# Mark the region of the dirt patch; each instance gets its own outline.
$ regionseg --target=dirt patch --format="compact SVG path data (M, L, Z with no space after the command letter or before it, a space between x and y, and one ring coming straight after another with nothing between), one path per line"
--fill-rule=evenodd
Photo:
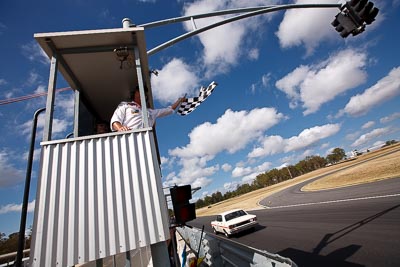
M257 190L244 195L211 205L209 208L207 207L195 210L198 217L215 215L224 211L236 208L247 210L262 208L258 203L264 198L274 193L291 186L317 177L323 175L328 175L324 177L304 186L302 190L307 190L314 191L340 187L349 186L357 184L373 182L379 180L397 177L400 177L400 144L396 144L388 147L362 155L355 159L342 162L341 163L317 170L295 178L278 184ZM341 169L345 169L336 173L332 173Z

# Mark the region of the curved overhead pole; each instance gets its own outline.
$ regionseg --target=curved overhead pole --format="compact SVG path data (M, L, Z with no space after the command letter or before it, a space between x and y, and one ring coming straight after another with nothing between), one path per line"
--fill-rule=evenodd
M263 6L255 7L241 8L218 11L215 11L207 13L198 14L172 18L143 24L137 26L147 29L148 28L153 28L159 26L163 26L169 24L177 23L195 19L198 19L210 17L224 15L239 13L250 12L259 10L272 7L276 7L276 5L273 5L269 6Z
M148 57L164 49L190 37L225 24L250 17L268 13L281 10L304 8L341 8L343 4L335 3L330 4L297 4L279 5L243 8L219 11L195 15L179 17L147 23L147 24L138 25L139 27L150 28L154 27L163 26L169 24L191 20L194 28L194 30L181 35L166 42L158 46L147 51ZM206 26L201 28L197 29L194 23L194 19L211 17L216 16L239 13L244 13L242 12L247 12L244 14L238 15Z

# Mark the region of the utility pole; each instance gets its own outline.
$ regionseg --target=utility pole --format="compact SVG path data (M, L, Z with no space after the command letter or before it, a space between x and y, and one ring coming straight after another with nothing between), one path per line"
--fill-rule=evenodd
M286 166L287 169L291 178L292 180L293 178L293 177L288 166Z

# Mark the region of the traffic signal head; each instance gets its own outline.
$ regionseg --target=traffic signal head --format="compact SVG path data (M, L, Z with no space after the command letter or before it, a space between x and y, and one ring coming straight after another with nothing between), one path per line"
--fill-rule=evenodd
M176 224L183 224L196 218L195 207L195 203L189 203L189 201L192 197L191 190L191 185L185 185L183 186L175 186L170 189L170 193L174 211Z
M365 23L369 25L370 24L375 20L375 18L379 12L379 9L375 7L373 3L368 1L369 0L352 0L347 2L346 2L345 6L349 11L354 16L356 20L358 20L360 24Z
M371 24L375 19L379 11L379 9L375 7L373 3L366 0L350 0L340 7L341 11L335 18L332 24L344 39L351 33L354 36L364 31L365 30L365 26Z
M340 14L336 15L335 20L331 23L335 28L335 30L339 33L341 37L346 38L352 32L353 36L358 34L363 31L365 27L357 27L350 18L350 17L342 13L338 13Z

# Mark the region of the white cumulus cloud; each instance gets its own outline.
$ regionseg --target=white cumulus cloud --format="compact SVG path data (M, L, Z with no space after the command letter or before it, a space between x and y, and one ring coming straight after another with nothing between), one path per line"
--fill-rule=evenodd
M347 49L331 56L326 60L316 65L300 66L284 77L276 82L276 87L280 90L284 92L291 101L290 107L295 109L300 101L305 110L302 114L306 115L317 112L321 105L332 100L337 96L365 82L367 75L365 70L367 55L351 49Z
M232 177L241 177L249 174L252 173L252 168L250 167L235 167L235 168L232 172Z
M224 185L223 185L225 190L228 191L232 191L236 190L239 185L239 183L235 181L236 182L232 182L224 183Z
M196 86L198 85L199 80L191 66L187 65L182 59L174 58L162 68L159 72L158 76L152 76L151 81L154 98L160 102L164 104L169 104L186 93L191 94L196 90L197 90Z
M225 151L232 153L244 148L248 143L261 136L266 130L275 125L284 118L283 114L279 113L273 108L259 108L249 111L233 111L229 109L214 123L207 122L200 125L193 129L189 134L190 142L187 146L180 148L175 148L169 152L171 155L183 158L188 158L209 155L215 155L220 152Z
M6 150L2 150L1 152L0 150L0 188L11 186L18 184L24 181L25 175L25 171L23 170L18 169L13 165L11 161L12 157L10 157L10 153Z
M370 121L366 122L364 125L363 124L361 128L363 129L367 129L372 127L376 124L375 123L374 121Z
M194 128L189 135L190 143L183 147L178 147L169 151L170 156L177 157L177 162L181 167L179 174L169 177L163 185L184 184L192 184L196 181L205 184L209 182L207 178L219 170L228 171L233 167L228 164L224 164L221 168L219 165L208 166L207 164L218 154L223 152L234 153L244 148L251 142L262 136L266 130L275 125L281 120L285 118L283 114L279 113L273 108L259 108L249 111L233 111L229 109L214 123L206 122ZM261 167L253 167L245 175L260 171ZM236 168L235 173L240 171Z
M323 139L333 135L337 133L340 129L340 124L327 124L322 126L317 126L307 129L303 130L298 136L294 136L287 139L285 139L280 136L266 136L261 142L261 146L254 148L247 156L251 158L264 156L287 152L295 151L306 148L314 144Z
M59 119L55 118L53 119L52 130L52 135L55 136L59 136L66 135L69 126L72 126L73 121L72 123L70 120L64 119ZM20 131L20 135L21 134L26 136L26 138L30 138L32 133L32 121L31 119L23 123L17 127ZM37 130L36 134L37 138L43 135L43 130L45 122L44 120L44 116L42 114L38 119L37 126Z
M210 183L211 183L211 179L207 178L207 177L211 176L220 169L219 165L207 166L207 162L213 158L211 157L193 157L191 158L179 159L177 163L182 166L179 174L172 173L172 174L167 176L164 182L164 187L176 185L187 184L196 184L197 186L204 187Z
M232 177L236 178L237 177L241 177L241 183L251 183L257 176L258 175L265 172L271 168L271 163L269 162L264 162L263 164L253 167L245 167L247 168L240 167L236 167L234 171L236 170L236 172L232 172Z
M19 212L19 214L22 210L22 204L6 204L8 205L1 206L0 209L0 214L4 214L12 212ZM33 212L34 210L35 204L35 200L32 201L28 203L27 212Z
M380 119L380 123L387 123L400 118L400 112L396 112L388 116L386 116Z
M356 95L352 97L345 107L343 111L347 114L351 116L360 116L365 114L374 107L382 103L391 99L400 94L400 67L392 69L388 75L380 80L374 85L366 90L361 94Z
M355 147L356 147L364 144L372 140L377 137L381 136L391 131L389 127L384 127L386 128L379 128L375 129L368 133L362 135L350 146Z
M316 8L310 9L297 9L287 10L276 34L279 39L281 47L286 48L291 48L289 47L304 45L306 49L306 54L308 55L312 54L315 49L322 41L331 39L337 35L334 29L330 25L338 11L337 9L331 8L324 8L322 9ZM305 0L296 0L296 4L316 3L315 1ZM326 0L320 0L322 1L317 1L317 3L332 3L332 1Z
M229 164L226 163L221 166L221 167L223 171L227 172L231 170L232 168L233 167Z
M50 61L48 57L37 42L35 40L23 45L22 46L22 54L26 57L31 61L36 61L41 63L45 65L48 65Z
M246 57L252 60L258 58L258 48L252 47L250 43L246 43L246 36L256 31L261 31L266 27L265 23L272 15L266 16L257 16L238 21L220 26L197 35L204 49L202 52L202 61L206 67L208 74L224 73L230 69L230 67L237 64L241 58ZM185 16L210 12L220 10L232 9L236 8L249 7L248 1L240 1L226 0L222 1L206 0L201 0L185 4L183 12ZM203 19L195 19L196 27L200 28L217 22L232 16L231 14L224 16L216 16ZM253 0L250 6L266 5L266 1L260 0ZM188 22L184 24L187 31L193 30L192 23ZM272 3L269 0L267 4Z

